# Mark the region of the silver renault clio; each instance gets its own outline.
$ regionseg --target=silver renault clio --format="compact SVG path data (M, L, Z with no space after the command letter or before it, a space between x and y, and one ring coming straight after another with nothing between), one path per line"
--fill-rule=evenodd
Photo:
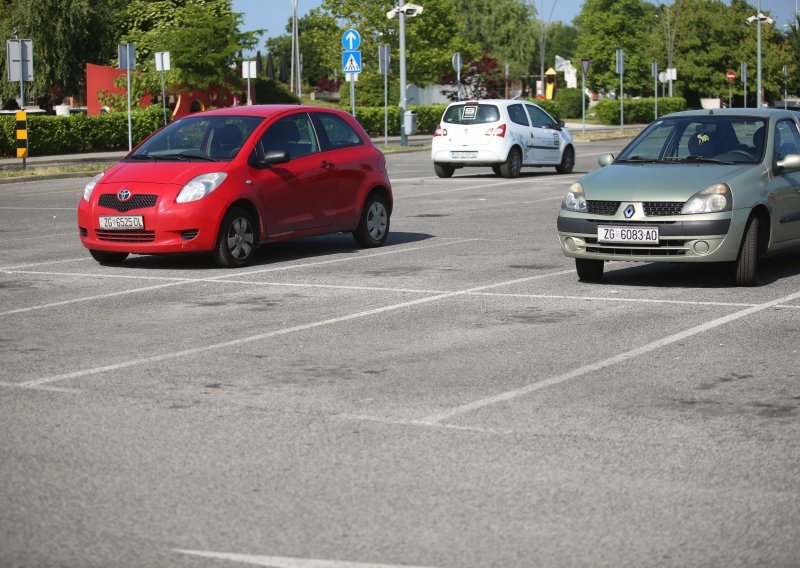
M794 112L770 109L729 109L681 112L659 118L631 141L616 158L611 153L597 158L602 167L580 178L565 194L556 226L563 254L574 258L580 281L600 281L606 261L665 262L711 262L730 263L737 286L756 286L758 259L800 245L800 125Z

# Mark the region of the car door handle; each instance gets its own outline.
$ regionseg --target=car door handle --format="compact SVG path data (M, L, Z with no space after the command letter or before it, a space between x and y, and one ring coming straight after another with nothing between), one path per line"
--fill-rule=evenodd
M322 161L321 166L324 169L331 169L334 167L334 163L332 162L326 161Z

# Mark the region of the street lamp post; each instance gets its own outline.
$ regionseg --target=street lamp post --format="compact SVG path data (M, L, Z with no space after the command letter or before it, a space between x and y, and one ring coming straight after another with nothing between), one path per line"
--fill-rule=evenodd
M761 25L762 21L771 24L775 21L761 12L761 2L758 0L757 6L758 14L745 19L748 24L757 23L757 91L756 102L757 108L761 108L763 103L762 92L762 61L761 38Z
M405 126L405 117L407 105L406 80L405 25L406 16L415 17L423 12L423 7L415 4L407 3L395 7L386 13L388 20L398 16L399 26L399 63L400 69L399 73L400 85L400 118L401 146L408 146L408 139Z
M541 1L542 10L541 14L542 18L542 23L540 35L539 49L540 53L540 75L541 93L537 87L537 94L541 94L544 99L545 95L545 54L547 43L547 31L557 0L553 0L550 13L546 21L544 18L544 0Z

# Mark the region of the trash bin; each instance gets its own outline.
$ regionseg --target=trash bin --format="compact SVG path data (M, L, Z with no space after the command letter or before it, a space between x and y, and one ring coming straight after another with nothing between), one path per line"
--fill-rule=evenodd
M417 130L417 111L412 110L410 111L406 111L404 115L404 129L406 135L412 135L416 134Z

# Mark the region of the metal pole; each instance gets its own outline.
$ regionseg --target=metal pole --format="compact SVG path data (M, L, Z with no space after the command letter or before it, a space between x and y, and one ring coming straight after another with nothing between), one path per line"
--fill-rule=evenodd
M757 5L757 81L757 91L756 108L762 108L762 66L761 43L761 2L758 0Z
M351 113L354 117L356 116L355 97L355 73L350 73L348 78L350 82L350 91L351 109Z
M399 27L400 75L400 133L401 135L400 146L408 146L408 139L405 130L405 115L407 104L406 81L406 61L405 22L405 14L403 10L398 10Z
M24 59L24 43L20 38L19 42L20 60L20 109L24 109L24 86L23 81L24 67L23 63Z
M729 81L729 108L732 108L732 81Z
M389 45L385 44L381 49L384 50L385 56L384 83L384 106L385 110L384 115L384 146L388 146L388 85L389 63L389 58L388 53Z
M744 103L743 107L747 109L747 67L746 62L742 62L741 69L742 76L743 80L743 95Z
M296 38L295 34L296 18L297 0L292 0L292 7L293 11L292 22L292 27L291 50L290 65L291 63L290 76L290 92L295 93L295 84L294 80L295 76L295 42Z
M654 113L654 119L658 119L658 62L653 62L654 88L655 108Z
M162 69L161 73L162 101L164 124L165 126L167 123L166 109L165 94L165 85L163 65L163 55L162 57Z
M127 98L128 122L128 133L129 151L132 151L132 129L131 106L131 80L130 75L131 61L130 44L126 44L127 58Z
M585 135L586 128L585 115L586 111L585 107L586 103L585 98L585 72L582 75L582 87L581 91L582 105L582 131Z

